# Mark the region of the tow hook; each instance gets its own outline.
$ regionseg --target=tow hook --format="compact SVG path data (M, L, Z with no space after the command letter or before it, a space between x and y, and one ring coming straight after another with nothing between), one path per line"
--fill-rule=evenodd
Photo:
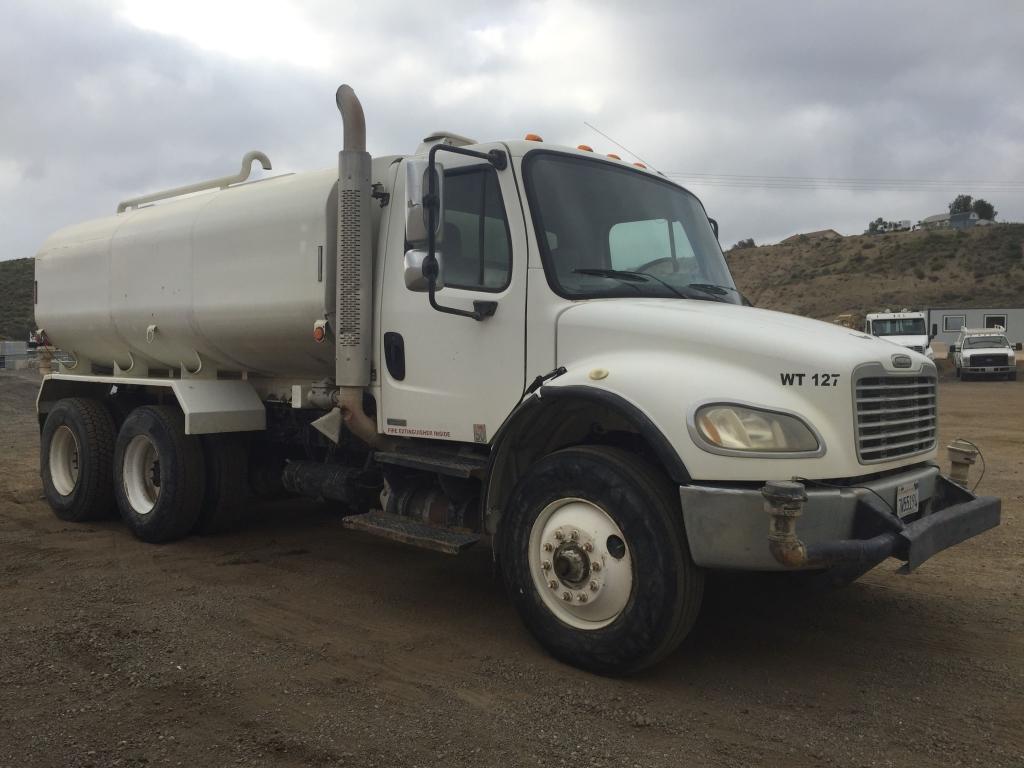
M804 484L793 481L776 481L767 483L762 487L761 492L765 499L765 510L769 515L769 549L776 560L785 567L796 568L806 565L808 561L806 547L796 534L797 519L802 515L803 506L807 499Z

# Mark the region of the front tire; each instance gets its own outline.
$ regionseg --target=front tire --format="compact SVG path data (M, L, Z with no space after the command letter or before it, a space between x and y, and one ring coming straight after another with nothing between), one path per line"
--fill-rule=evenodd
M554 452L534 465L515 488L502 523L499 544L503 574L509 594L528 630L557 659L596 672L618 674L632 672L658 662L678 646L696 620L703 592L704 575L690 557L676 491L660 472L630 453L604 446L582 446Z
M66 398L57 402L46 418L40 437L40 471L45 497L59 519L69 522L81 522L98 519L108 515L114 510L113 476L112 470L115 436L114 420L106 407L100 401L84 398Z
M150 543L166 542L186 536L194 527L200 515L205 489L205 468L200 437L185 435L184 416L178 408L166 406L143 406L132 411L124 421L117 438L114 460L115 491L121 516L137 538Z

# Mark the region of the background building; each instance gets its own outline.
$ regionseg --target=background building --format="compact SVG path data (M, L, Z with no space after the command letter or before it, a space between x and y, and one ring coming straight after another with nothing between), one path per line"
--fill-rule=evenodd
M927 321L929 333L933 335L934 340L947 345L955 344L959 331L962 327L975 328L984 328L999 325L1005 328L1009 341L1015 346L1024 344L1024 307L1016 308L931 308L927 310Z

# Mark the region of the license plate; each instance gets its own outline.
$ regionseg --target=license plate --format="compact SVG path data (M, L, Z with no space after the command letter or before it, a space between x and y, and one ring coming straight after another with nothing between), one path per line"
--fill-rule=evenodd
M896 490L896 511L898 516L902 518L917 512L919 505L919 494L918 483L914 482L909 484L898 486Z

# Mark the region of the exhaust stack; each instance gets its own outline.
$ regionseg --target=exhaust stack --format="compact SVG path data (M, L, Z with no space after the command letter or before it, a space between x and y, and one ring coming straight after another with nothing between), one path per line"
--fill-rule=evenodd
M371 302L372 280L371 215L371 157L366 151L366 133L363 109L352 88L344 84L337 89L336 102L343 121L343 148L339 155L335 338L336 342L336 363L335 382L340 387L365 387L370 385L372 328Z

